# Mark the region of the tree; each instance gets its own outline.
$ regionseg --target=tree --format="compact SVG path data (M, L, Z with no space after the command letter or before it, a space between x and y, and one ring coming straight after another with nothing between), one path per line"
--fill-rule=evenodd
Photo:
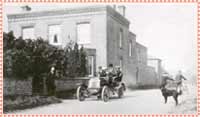
M12 73L15 78L20 79L25 79L29 77L28 71L27 67L28 68L30 64L30 58L24 50L15 50L11 56L12 58L12 68L11 66L12 70Z
M86 54L83 47L81 47L80 52L80 76L86 76L87 72L87 67L86 64L87 66Z
M12 31L8 33L4 33L3 37L4 45L3 61L5 62L3 63L4 69L4 76L9 77L14 77L22 79L27 78L30 76L34 78L36 82L37 85L40 80L40 79L44 77L47 77L47 75L50 71L51 66L55 65L59 77L77 77L84 76L87 74L86 63L86 54L83 47L79 50L78 44L72 41L67 45L66 45L65 49L60 49L56 47L49 44L48 42L41 38L35 39L36 40L28 39L24 40L21 36L17 40L14 36Z
M13 50L9 49L9 50L4 51L3 56L3 73L5 77L12 77L12 54L14 53Z
M13 32L12 31L8 33L5 33L4 31L3 36L3 47L4 51L10 49L12 49L14 46L14 42L15 38Z

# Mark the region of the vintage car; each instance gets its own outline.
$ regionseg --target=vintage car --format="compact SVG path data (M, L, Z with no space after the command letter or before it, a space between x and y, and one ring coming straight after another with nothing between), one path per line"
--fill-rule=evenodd
M99 77L94 77L89 80L88 85L84 84L81 84L77 89L76 95L78 100L80 101L84 101L86 97L87 98L88 98L92 96L96 96L98 100L99 99L100 99L104 101L105 102L107 102L108 101L110 97L117 95L119 99L120 98L124 95L124 93L125 89L126 90L125 84L121 82L117 83L111 83L110 84L109 79L108 77L104 77L98 78Z

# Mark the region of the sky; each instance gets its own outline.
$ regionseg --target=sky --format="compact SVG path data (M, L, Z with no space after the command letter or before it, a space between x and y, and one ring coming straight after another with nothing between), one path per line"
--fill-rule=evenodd
M188 76L196 74L197 68L197 9L197 5L193 3L162 3L140 3L118 4L115 5L126 5L126 17L130 22L130 31L136 34L136 41L144 45L148 48L148 55L151 56L162 59L162 63L163 67L173 75L175 75L178 70L182 70L182 72ZM3 27L5 32L9 31L8 30L8 26L6 14L9 14L21 12L20 6L25 5L29 5L33 11L41 10L58 9L74 7L86 6L90 6L94 4L89 3L85 4L69 3L64 4L54 3L52 4L48 3L27 4L23 3L19 4L13 3L5 3L4 6L4 14ZM113 5L113 3L109 5ZM100 4L105 5L101 3ZM94 5L100 5L96 4Z

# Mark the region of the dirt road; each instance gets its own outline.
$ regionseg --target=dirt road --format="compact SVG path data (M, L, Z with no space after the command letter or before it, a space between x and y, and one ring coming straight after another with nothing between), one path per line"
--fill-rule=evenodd
M185 91L183 95L179 97L179 102L180 102L178 106L175 106L175 103L172 97L169 98L167 104L164 104L164 100L159 89L146 90L128 91L127 91L122 99L113 98L108 102L104 102L100 100L99 100L95 97L86 100L82 102L80 102L77 100L63 100L63 102L59 104L54 104L36 108L13 112L12 113L34 114L87 114L119 114L117 113L124 114L152 114L152 113L156 114L177 113L196 113L196 94L195 90L190 88L190 90Z

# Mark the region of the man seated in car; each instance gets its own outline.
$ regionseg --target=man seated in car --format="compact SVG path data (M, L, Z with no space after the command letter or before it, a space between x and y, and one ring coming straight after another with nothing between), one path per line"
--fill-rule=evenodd
M117 71L115 81L120 82L122 81L123 74L120 66L118 66L116 67Z
M113 65L114 64L109 64L108 69L108 73L107 73L109 80L108 78L108 82L111 86L113 82L113 78L116 77L116 73L114 68Z
M99 66L98 75L99 78L106 77L106 73L105 68L102 68L102 66Z
M120 66L116 66L116 76L114 80L114 85L116 86L120 85L119 84L122 80L123 74L121 70L121 67Z

